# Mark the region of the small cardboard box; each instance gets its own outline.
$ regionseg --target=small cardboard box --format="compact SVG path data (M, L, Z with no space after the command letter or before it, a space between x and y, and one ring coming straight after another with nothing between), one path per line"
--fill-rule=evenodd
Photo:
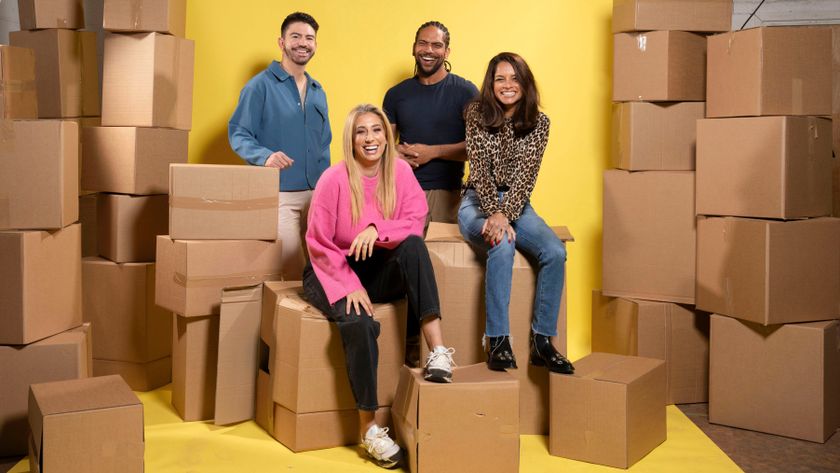
M170 355L160 359L144 363L137 363L121 361L93 359L93 372L94 376L120 375L132 390L144 392L153 390L171 383L172 361Z
M714 119L697 121L698 151L696 182L696 210L698 214L788 219L832 215L831 191L832 154L831 149L831 122L824 118L787 116Z
M549 454L619 468L628 468L666 440L665 377L664 361L659 360L602 353L593 353L575 362L576 371L574 375L551 374L551 430L549 438Z
M680 31L654 31L645 33L620 33L614 35L613 86L613 101L619 102L630 101L703 101L705 98L706 38L698 34Z
M617 0L613 2L612 33L639 31L666 30L675 30L697 32L718 32L729 31L731 27L733 8L733 0Z
M218 352L219 344L219 314L199 317L184 317L175 313L173 321L172 362L172 404L180 416L185 421L213 420L214 415Z
M0 344L27 344L81 325L82 321L81 260L81 236L80 225L74 224L55 232L28 231L0 232L0 281L4 281L0 288Z
M194 41L158 33L109 34L105 38L105 48L102 97L102 125L109 126L159 127L191 130L194 54Z
M0 117L7 119L34 119L38 117L36 83L35 74L35 52L31 49L4 45L0 45Z
M83 0L18 0L18 9L20 26L21 30L60 29L68 29L73 30L85 28L85 22L83 4Z
M613 104L613 113L611 163L613 167L632 171L655 170L695 170L696 121L704 117L705 104L700 102L655 103L644 102L628 102Z
M606 297L601 295L599 291L593 291L591 332L592 336L592 351L653 358L666 361L666 404L698 403L708 401L709 326L709 314L695 310L691 307L671 303Z
M791 221L779 221L728 217L724 218L699 218L697 224L698 233L697 254L697 308L765 325L823 320L840 318L840 219L830 217Z
M452 384L433 383L424 380L421 369L410 369L405 366L401 369L399 386L391 412L398 440L407 450L407 463L411 473L455 471L519 472L519 382L509 373L488 370L484 363L454 368Z
M832 33L828 27L761 27L741 31L718 34L708 38L707 117L761 116L774 115L830 115L832 102L831 63Z
M637 298L688 304L693 304L695 295L695 251L696 241L694 199L694 171L665 171L629 172L618 170L608 170L604 172L603 227L603 293L608 296Z
M98 254L115 262L149 262L155 260L156 236L168 233L168 200L166 195L143 196L103 193L99 195L97 226Z
M279 169L254 166L227 165L174 164L170 166L169 182L169 228L171 238L178 240L191 239L243 239L276 240L278 231L278 195Z
M840 322L836 321L778 325L767 327L718 315L711 315L711 344L709 422L817 442L825 442L840 426Z
M122 0L104 0L103 29L109 31L132 32L156 32L169 34L180 37L185 37L186 13L186 0L136 0L129 2Z
M186 163L188 158L188 131L157 128L116 127L89 127L82 130L83 149L84 153L83 161L82 186L85 190L139 195L164 194L169 193L169 167L171 163Z
M26 455L29 432L27 417L28 402L27 398L30 384L87 377L92 375L91 368L91 340L89 324L81 326L25 346L0 346L0 378L3 382L0 386L0 423L3 427L0 431L0 457Z
M48 473L54 471L87 473L144 472L144 448L143 405L120 376L107 376L73 380L60 381L31 385L29 395L29 422L32 433L29 456L30 470L35 473Z
M82 252L82 257L94 256L98 256L97 237L97 207L98 193L84 195L79 197L79 222L81 226Z

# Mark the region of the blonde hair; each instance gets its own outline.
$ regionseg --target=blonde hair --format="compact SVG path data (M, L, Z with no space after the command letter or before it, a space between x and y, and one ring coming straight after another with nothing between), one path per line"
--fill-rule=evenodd
M394 142L394 134L387 116L376 106L369 104L364 104L354 107L350 112L345 123L343 141L344 162L348 172L351 195L351 217L354 225L359 221L365 202L360 170L354 154L354 140L356 120L363 114L371 113L377 116L382 122L385 130L387 142L379 166L378 180L376 193L377 203L380 211L385 219L390 219L394 212L396 204L395 171L394 172L396 156Z

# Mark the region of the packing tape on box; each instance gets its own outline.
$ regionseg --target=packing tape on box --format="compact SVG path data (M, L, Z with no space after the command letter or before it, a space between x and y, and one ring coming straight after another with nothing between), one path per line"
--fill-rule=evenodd
M241 200L223 199L215 199L196 197L170 196L169 203L171 208L203 210L252 210L277 209L278 205L278 196Z
M645 34L639 34L636 38L637 47L641 52L645 52L646 50L647 39L647 35Z
M173 281L178 285L186 288L205 287L228 287L254 285L270 279L280 279L282 273L276 272L269 272L270 270L253 272L228 274L216 276L187 276L182 273L176 272L173 277Z
M132 29L137 30L142 29L142 18L143 0L130 0L130 14Z

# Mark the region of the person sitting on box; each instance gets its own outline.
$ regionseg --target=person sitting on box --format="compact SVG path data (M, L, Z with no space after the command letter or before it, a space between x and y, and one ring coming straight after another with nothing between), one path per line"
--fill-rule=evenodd
M551 344L550 337L557 335L557 324L564 281L566 253L565 246L530 205L530 197L536 182L549 134L549 119L539 108L539 95L532 72L521 56L504 51L490 60L478 98L466 108L466 145L470 168L469 178L465 185L459 211L459 229L466 240L487 253L485 284L486 322L484 339L488 367L494 371L517 367L510 340L509 311L514 256L517 249L536 258L539 264L530 339L530 364L548 367L549 371L567 374L574 373L573 365Z
M393 131L385 114L374 105L360 105L351 110L345 124L343 142L344 161L327 168L316 185L311 203L306 241L311 260L304 270L303 285L306 298L338 326L344 349L348 376L359 412L361 443L368 453L381 467L396 467L403 455L402 450L388 435L388 429L377 424L374 415L377 409L377 377L379 324L374 317L373 304L407 297L409 317L417 318L430 351L425 364L425 379L436 382L451 382L454 349L444 347L440 327L440 304L432 264L422 236L427 210L425 196L408 163L396 158Z

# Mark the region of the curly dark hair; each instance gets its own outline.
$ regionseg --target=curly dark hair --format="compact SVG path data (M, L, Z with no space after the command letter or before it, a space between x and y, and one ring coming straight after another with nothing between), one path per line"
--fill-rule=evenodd
M311 26L317 34L319 25L315 19L310 15L306 13L302 12L295 12L288 15L283 21L281 25L281 36L284 36L287 29L292 23L302 22L307 24Z
M450 39L450 34L448 28L442 23L435 20L424 22L420 27L419 27L415 35L415 44L419 38L419 34L425 27L433 26L437 28L443 32L444 36L444 42L446 47L449 47Z
M493 57L488 65L479 96L475 101L478 102L481 115L482 126L494 132L503 125L505 117L503 108L495 97L493 85L497 67L500 62L507 62L512 66L521 89L522 98L517 105L512 117L515 135L521 136L533 130L536 126L538 121L540 100L539 94L533 74L524 59L516 53L508 52L502 52Z

